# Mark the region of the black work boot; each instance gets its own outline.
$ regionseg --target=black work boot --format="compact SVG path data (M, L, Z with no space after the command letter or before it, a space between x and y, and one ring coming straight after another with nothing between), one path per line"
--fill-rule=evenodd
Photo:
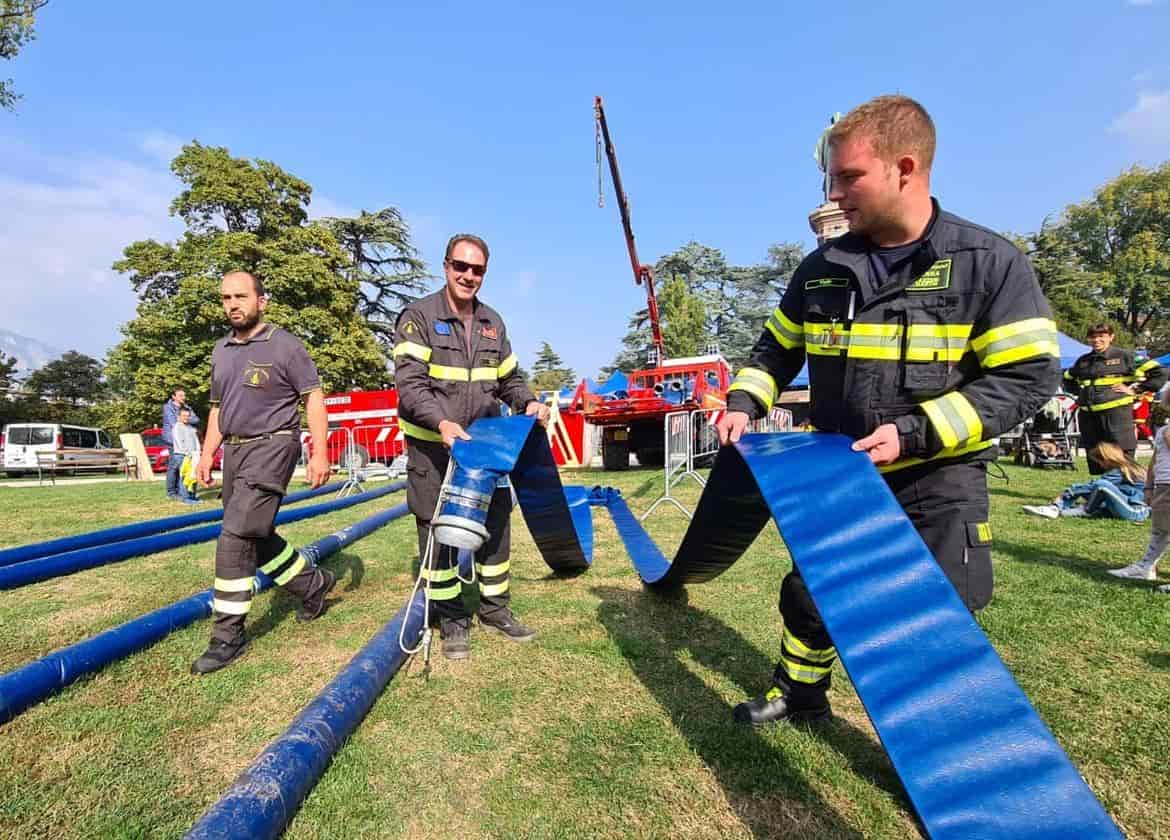
M318 567L316 571L320 580L319 584L312 594L306 597L297 609L296 618L298 622L309 622L321 616L327 610L326 597L336 584L337 580L336 574L329 569Z
M478 616L481 625L496 630L511 640L519 642L526 642L535 638L537 632L520 623L508 607L503 607L488 611L479 611Z
M220 670L243 655L248 646L247 638L241 637L233 642L224 642L216 639L212 639L207 650L191 665L191 674L202 675Z
M442 641L442 652L445 658L452 660L461 660L469 658L470 654L469 645L470 617L454 619L442 618L440 622L440 634Z
M738 704L733 711L733 716L736 722L758 727L768 724L787 720L793 722L811 722L827 720L833 715L826 694L822 691L814 691L802 694L785 693L785 689L774 685L764 693L750 701Z

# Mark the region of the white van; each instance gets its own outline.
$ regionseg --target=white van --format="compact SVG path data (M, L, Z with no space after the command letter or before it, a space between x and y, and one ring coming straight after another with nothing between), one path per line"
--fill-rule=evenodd
M106 432L100 429L60 424L38 423L7 424L3 429L3 469L9 477L16 477L28 472L37 472L37 452L55 452L63 449L90 450L111 449L112 445ZM85 452L78 452L74 455L78 461L85 461Z

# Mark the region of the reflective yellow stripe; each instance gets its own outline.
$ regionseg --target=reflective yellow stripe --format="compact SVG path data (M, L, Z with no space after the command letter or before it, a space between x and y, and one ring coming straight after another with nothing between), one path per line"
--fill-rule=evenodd
M788 658L782 651L780 663L786 675L794 681L807 684L814 684L822 680L831 672L832 666L814 666L796 662Z
M306 565L306 561L303 555L298 554L296 561L290 565L288 569L275 579L276 584L282 586L286 584L303 571Z
M453 567L446 569L433 569L425 568L421 570L423 578L429 580L434 583L439 583L451 580L455 578L458 570Z
M992 368L1046 355L1050 355L1059 358L1060 353L1057 341L1055 323L1049 318L1031 318L990 329L971 341L971 346L984 368Z
M429 362L432 354L431 348L409 341L405 341L398 344L393 348L392 355L395 360L403 355L408 355L418 359L424 362Z
M986 522L981 522L976 524L977 533L979 537L979 539L985 542L992 542L992 532L990 524Z
M251 599L237 602L223 600L216 598L212 602L213 611L217 613L231 615L243 615L248 613L252 603Z
M1064 371L1063 378L1066 380L1073 381L1071 369Z
M779 344L786 349L794 349L801 346L805 343L803 325L795 322L788 318L778 306L769 317L765 325Z
M962 393L955 391L936 399L925 401L921 406L942 440L944 448L955 448L981 440L983 432L983 425L976 411L970 402Z
M958 324L932 325L910 324L907 336L906 360L924 362L937 361L958 362L967 350L967 341L972 328L972 324Z
M1135 373L1144 379L1146 372L1161 366L1156 359L1150 359L1136 369Z
M442 438L440 434L434 431L429 430L405 420L400 416L398 422L399 426L403 433L419 440L432 441L440 442Z
M742 368L737 374L735 380L727 391L742 390L756 398L767 410L771 410L776 398L778 391L775 379L767 372L758 368Z
M433 364L430 364L428 370L430 377L442 380L468 382L470 377L470 371L466 368Z
M813 649L790 633L786 626L782 633L782 645L787 646L791 652L795 655L813 662L824 663L831 663L837 656L834 646L824 649Z
M499 377L498 372L498 368L492 367L481 367L479 368L472 368L470 372L470 381L496 381Z
M491 585L484 585L481 581L480 590L480 595L489 597L502 594L508 590L509 586L508 580L503 582Z
M294 550L291 545L286 544L284 549L273 559L267 563L261 566L260 570L266 574L270 574L278 568L292 556Z
M251 577L235 579L225 579L217 577L214 580L214 589L221 592L238 592L253 591L255 582L255 578Z
M485 565L477 563L475 565L477 572L486 577L494 577L508 572L510 568L510 560L507 560L499 564L489 564Z
M909 467L942 459L958 457L984 450L994 445L992 441L980 441L971 445L949 449L944 448L934 455L929 457L911 457L900 459L894 463L878 467L879 472L884 473L895 471Z
M502 361L497 369L498 377L503 378L509 375L518 365L518 360L515 354L512 353Z
M1100 412L1123 406L1132 405L1135 398L1131 395L1114 400L1102 403L1092 404L1087 407L1090 412Z
M427 590L427 597L433 601L438 601L453 600L460 597L461 591L461 587L457 581L452 585L440 587L432 587Z
M1136 380L1130 376L1108 376L1094 379L1078 381L1082 387L1100 386L1104 386L1116 384L1127 384Z

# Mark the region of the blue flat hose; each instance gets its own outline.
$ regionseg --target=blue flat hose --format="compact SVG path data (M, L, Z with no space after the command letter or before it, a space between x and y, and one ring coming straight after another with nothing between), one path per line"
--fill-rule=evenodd
M211 615L214 592L208 589L90 638L53 652L33 662L0 675L0 723L7 722L32 705L41 701L86 675L97 671L109 664L157 642L172 632ZM306 559L317 563L407 513L407 505L402 504L375 514L299 549ZM264 591L274 585L270 576L257 572L257 592Z
M207 522L217 521L223 517L222 506L208 510L136 523L0 550L0 567L28 560L66 552L175 530ZM285 496L282 501L282 507L337 491L342 485L334 483L315 489L298 492Z
M845 436L815 433L747 435L735 446L721 449L675 560L669 564L616 493L605 499L636 570L649 587L664 589L712 579L736 561L759 534L770 513L789 548L844 665L927 833L933 838L1045 839L1116 838L1122 836L1028 701L902 511L890 490L864 454L853 452Z
M358 726L385 687L407 659L399 644L399 631L410 645L422 634L425 599L421 591L395 615L297 717L283 734L274 740L234 782L221 799L211 806L185 836L191 840L211 840L215 838L276 838L282 833L325 770L335 753Z
M0 590L11 589L144 555L216 539L220 532L222 525L216 524L156 535L72 551L22 562L0 568ZM396 482L361 494L307 506L279 511L275 519L275 525L287 524L364 503L404 488L406 483Z

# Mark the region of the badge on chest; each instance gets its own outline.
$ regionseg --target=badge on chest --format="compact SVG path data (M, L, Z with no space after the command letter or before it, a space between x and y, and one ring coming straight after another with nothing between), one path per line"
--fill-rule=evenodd
M445 321L436 320L433 325L434 332L438 335L451 335L451 329L450 324Z

